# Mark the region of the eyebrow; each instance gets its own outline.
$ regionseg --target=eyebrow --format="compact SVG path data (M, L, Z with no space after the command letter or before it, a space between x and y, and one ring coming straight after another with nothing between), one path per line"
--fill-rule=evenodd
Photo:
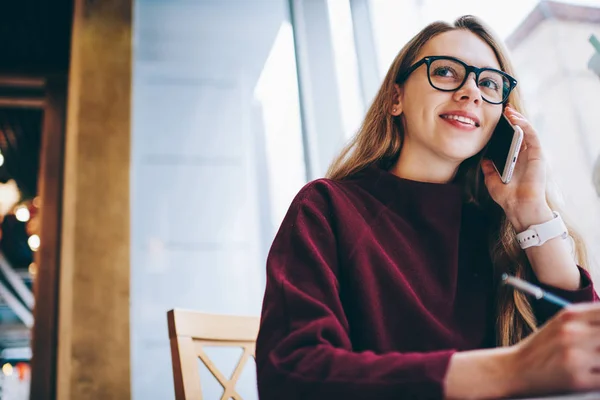
M464 62L465 63L469 65L471 65L478 66L465 60L460 57L454 55L444 54L439 54L443 56L453 57ZM485 65L477 68L486 68L502 71L501 67L497 67L489 65Z

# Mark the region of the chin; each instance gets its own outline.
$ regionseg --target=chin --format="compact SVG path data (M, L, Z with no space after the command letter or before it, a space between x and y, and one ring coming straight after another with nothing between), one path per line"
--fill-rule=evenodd
M450 147L445 148L442 152L441 150L440 154L445 158L454 162L461 163L466 160L476 155L481 149L471 149L463 147L455 146Z

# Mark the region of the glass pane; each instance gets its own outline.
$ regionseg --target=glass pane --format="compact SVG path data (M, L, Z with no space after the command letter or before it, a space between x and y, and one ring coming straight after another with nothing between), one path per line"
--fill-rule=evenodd
M213 313L248 315L259 315L264 291L264 261L273 236L292 198L306 181L299 109L294 45L287 0L173 1L138 0L135 5L133 89L131 241L132 245L131 276L132 395L134 399L173 398L174 392L165 311L174 308L184 308ZM205 386L206 398L218 398L217 386ZM247 394L256 391L255 382L249 387L239 389ZM215 362L227 364L227 356L215 355Z
M360 126L365 111L359 82L358 65L356 53L350 5L348 0L327 0L328 11L333 48L337 81L338 85L339 99L343 122L344 132L347 138L352 137L357 131Z
M292 27L288 21L283 21L280 27L255 88L253 106L262 116L262 121L256 121L262 124L264 130L269 189L271 205L270 213L272 222L270 227L273 231L278 227L286 212L293 198L306 180L306 171L304 163L304 154L302 138L298 86Z

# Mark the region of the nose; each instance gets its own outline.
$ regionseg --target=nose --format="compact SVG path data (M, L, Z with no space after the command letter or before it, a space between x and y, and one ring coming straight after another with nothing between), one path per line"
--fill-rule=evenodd
M479 104L482 100L481 96L481 92L477 85L475 73L471 72L467 77L465 82L454 94L455 100L460 101L472 101L476 104Z

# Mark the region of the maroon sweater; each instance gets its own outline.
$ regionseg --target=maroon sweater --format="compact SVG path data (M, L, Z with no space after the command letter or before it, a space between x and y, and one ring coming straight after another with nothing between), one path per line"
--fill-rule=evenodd
M343 181L317 180L306 185L293 201L270 250L267 265L267 282L256 352L258 388L261 400L324 399L359 399L440 398L443 394L443 380L452 354L457 351L494 346L494 290L487 240L487 223L484 214L474 206L463 203L460 187L454 184L434 184L406 180L377 168L370 168L355 178ZM571 292L548 288L573 302L590 301L595 297L589 275L582 271L582 289ZM543 321L557 310L541 305L536 310L537 317Z

